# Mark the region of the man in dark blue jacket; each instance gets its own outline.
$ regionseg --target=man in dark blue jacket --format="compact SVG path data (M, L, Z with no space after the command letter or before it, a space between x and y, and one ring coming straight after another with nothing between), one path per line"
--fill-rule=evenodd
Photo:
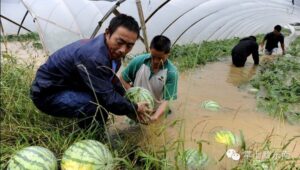
M249 37L241 39L237 45L232 49L232 60L233 64L237 67L242 67L244 66L248 56L249 56L251 53L254 61L254 64L257 65L259 64L259 57L258 48L258 44L256 41L256 37L254 36L249 36Z
M109 26L104 33L93 39L80 40L70 44L60 49L51 55L45 63L38 70L31 89L31 97L37 108L46 113L54 116L63 117L75 117L80 119L78 124L82 128L87 128L94 122L104 125L107 119L109 112L119 115L127 115L128 117L142 121L146 121L143 116L147 109L147 103L132 103L123 97L125 92L116 74L121 65L121 59L131 50L139 36L139 27L137 22L130 16L121 13L120 15L112 19Z

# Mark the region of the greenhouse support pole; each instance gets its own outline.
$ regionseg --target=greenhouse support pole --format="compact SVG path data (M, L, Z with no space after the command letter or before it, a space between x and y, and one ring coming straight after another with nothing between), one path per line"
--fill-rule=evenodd
M140 21L141 25L141 27L143 34L145 48L147 52L151 51L149 49L147 35L145 23L143 12L141 2L140 0L136 0L136 3L138 11Z
M118 1L117 2L117 3L111 7L109 11L105 14L101 20L99 21L97 26L93 32L90 38L92 38L90 39L94 38L100 29L104 21L109 17L111 13L118 14L120 13L115 9L119 6L121 6L119 5L125 1L126 0L120 0Z
M5 48L5 52L9 51L8 50L7 44L7 40L4 32L4 27L3 29L1 18L0 19L0 29L3 36L3 40Z
M21 27L23 24L29 12L28 9L25 14L26 15L24 15L19 28L17 34L18 35L19 35L22 27Z
M32 31L25 27L10 19L2 15L0 15L0 18L3 18L12 23L28 31L28 32L32 32Z
M25 0L21 0L21 1L24 6L29 12L29 13L32 17L33 18L33 22L36 23L37 27L36 27L39 34L39 36L43 46L43 48L47 55L50 53L50 52L45 43L45 39L43 34L41 26L38 20L37 19L36 15L29 6L30 5L28 5L23 1ZM24 28L25 29L23 25L22 28Z

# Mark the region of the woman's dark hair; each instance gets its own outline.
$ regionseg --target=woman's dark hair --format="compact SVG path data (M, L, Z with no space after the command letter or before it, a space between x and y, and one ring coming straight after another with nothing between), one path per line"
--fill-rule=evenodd
M171 45L171 41L169 40L170 39L162 35L158 35L154 37L151 42L150 47L151 48L152 48L158 51L161 51L167 54L168 53L170 52Z
M115 17L111 20L109 25L107 29L108 31L111 35L116 31L118 27L122 26L133 32L137 33L138 38L139 36L139 32L140 32L138 23L137 22L134 18L125 14L121 14Z

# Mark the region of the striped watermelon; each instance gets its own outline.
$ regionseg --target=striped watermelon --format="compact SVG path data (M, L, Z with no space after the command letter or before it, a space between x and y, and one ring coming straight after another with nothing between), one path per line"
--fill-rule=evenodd
M63 155L61 163L61 169L64 170L110 170L114 169L114 160L110 151L105 145L100 142L93 140L83 140L78 142L77 142L72 145L67 149Z
M8 164L7 170L56 170L58 169L57 160L53 153L49 150L46 148L38 146L32 146L24 148L16 153L15 154L10 160Z
M189 149L185 151L184 152L182 156L181 154L181 161L184 161L184 165L188 168L186 169L193 170L204 169L204 168L208 163L209 160L207 155L205 153L201 152L198 151L200 150L194 149Z
M238 143L238 140L236 136L230 131L224 130L222 130L215 133L215 138L216 142L224 144L229 146L234 145Z
M126 92L125 97L129 99L132 102L136 103L141 102L145 102L149 103L149 109L152 110L154 109L154 99L151 93L151 92L144 88L140 87L133 87L131 88Z
M211 100L207 100L202 102L202 107L207 110L214 111L218 111L222 108L221 107L217 102Z

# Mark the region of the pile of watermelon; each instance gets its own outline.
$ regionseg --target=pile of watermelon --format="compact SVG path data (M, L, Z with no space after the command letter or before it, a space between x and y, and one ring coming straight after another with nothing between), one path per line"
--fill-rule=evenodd
M63 155L61 162L61 170L73 170L77 169L86 170L113 170L115 166L114 159L109 149L105 145L100 142L93 140L83 140L73 144L67 149ZM23 170L27 169L34 170L57 170L58 168L57 159L51 151L46 148L38 146L30 146L23 149L15 153L15 154L10 160L7 167L7 170Z

